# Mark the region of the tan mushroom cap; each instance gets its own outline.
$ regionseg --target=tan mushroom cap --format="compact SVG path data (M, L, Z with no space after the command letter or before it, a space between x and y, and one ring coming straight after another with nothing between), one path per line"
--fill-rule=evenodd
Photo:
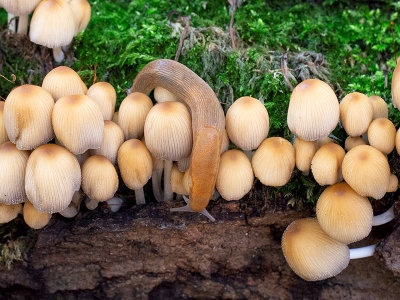
M82 189L87 196L91 199L100 202L106 201L112 198L115 194L118 188L119 183L118 176L116 170L114 166L105 156L99 155L95 155L88 158L82 167Z
M262 102L252 97L241 97L234 102L227 111L226 118L226 130L231 141L240 148L244 150L250 150L257 149L263 140L268 136L269 128L269 116L267 110Z
M5 102L4 101L0 101L0 145L9 140L5 127L4 120L4 112L3 114L4 106Z
M306 141L314 141L329 135L334 130L338 123L339 119L339 102L334 92L330 86L321 80L315 79L309 79L302 82L296 86L291 95L289 105L287 119L288 126L292 133Z
M271 137L263 141L252 157L252 165L255 176L265 185L270 186L283 186L289 181L293 170L295 166L295 150L290 142L280 137Z
M395 144L397 153L400 155L400 128L399 128L396 133L396 135Z
M60 66L55 68L48 73L43 80L42 87L48 91L53 97L55 101L65 96L80 94L86 94L87 90L87 87L77 73L72 69L68 67L64 66Z
M96 103L99 107L102 114L104 120L112 120L114 113L116 102L116 96L117 98L116 92L113 86L106 82L97 82L89 88L87 92L87 96L91 97Z
M318 221L322 229L330 236L336 240L345 244L347 244L359 241L368 236L372 228L373 212L372 206L367 197L363 197L358 194L346 183L342 182L326 188L319 198L316 207L316 213Z
M385 100L378 96L374 95L373 95L369 97L369 99L372 105L373 109L373 120L377 119L378 118L388 118L388 107L386 102L385 101Z
M394 71L393 72L392 82L391 85L391 92L392 96L393 106L398 109L400 108L400 67L398 63L397 64Z
M390 120L386 118L379 118L372 121L368 129L368 138L369 144L379 150L384 154L388 154L392 152L395 146L396 136L396 128Z
M359 195L364 196L372 197L375 199L381 199L385 194L388 189L390 176L390 169L387 158L378 150L371 146L365 145L361 145L352 149L346 154L342 164L342 171L344 179Z
M23 215L25 223L31 228L34 229L40 229L44 227L48 224L50 220L52 215L50 213L46 213L38 211L29 201L28 201L24 203L23 210Z
M102 143L99 149L94 149L90 150L91 155L102 155L106 157L111 163L115 165L117 161L117 156L118 150L124 141L124 135L122 129L115 123L111 121L106 120L104 123L104 133Z
M346 151L350 151L353 148L360 145L367 145L366 141L361 137L354 137L348 136L345 141L345 149Z
M185 189L183 184L184 172L179 171L177 164L173 164L173 166L171 172L171 183L172 191L175 193L183 195L187 195L189 194L187 190Z
M122 144L118 152L118 164L121 174L122 178L124 182L127 187L134 190L142 188L148 181L151 177L153 168L152 163L152 157L150 151L146 147L144 143L139 140L135 139L130 139Z
M154 98L158 103L170 101L178 101L177 97L172 93L166 89L161 87L156 87L154 90Z
M389 184L387 192L396 192L398 188L398 179L396 175L392 174L391 173L389 180Z
M308 175L311 168L311 162L318 148L318 145L316 141L305 141L301 139L298 137L296 137L293 143L296 155L296 166L299 170L303 172L304 175Z
M348 266L350 259L350 252L348 247L344 244L335 240L323 231L316 218L305 218L296 220L287 227L282 237L282 250L287 262L294 272L303 279L309 281L316 281L325 279L336 276Z
M146 140L146 145L150 151L156 158L160 159L177 161L190 155L192 149L193 143L191 116L185 105L179 102L173 102L169 101L156 104L150 111L147 116L144 128L144 133Z
M58 140L70 151L74 154L81 154L90 149L97 149L101 147L103 139L104 129L104 123L102 115L99 108L91 98L85 95L72 95L61 98L57 101L54 107L52 118L53 129Z
M31 41L37 44L51 48L55 48L68 45L71 43L76 31L76 26L73 13L68 3L64 0L44 0L36 7L31 20L29 36Z
M25 171L29 155L29 151L19 150L17 148L12 142L4 142L0 147L0 203L9 204L16 204L24 202L26 198L25 189Z
M251 164L247 156L242 151L235 149L224 152L221 156L218 174L216 182L216 188L221 195L226 200L238 200L245 196L252 188L254 180L254 176Z
M340 119L343 126L348 135L353 137L361 135L368 131L368 127L372 120L373 116L373 107L371 102L367 96L363 94L357 92L353 92L345 96L340 103Z
M81 168L75 156L63 147L53 144L47 144L39 147L31 153L26 167L25 184L25 188L28 200L40 211L51 213L59 212L67 208L70 203L75 192L79 190L81 185Z
M0 203L0 224L7 223L11 221L17 217L19 213L22 213L22 204L12 204L8 205L6 204Z
M318 184L322 186L327 185L332 185L343 180L341 170L342 163L345 156L345 152L342 147L334 143L328 143L320 148L315 154L312 160L311 164L311 168L314 178Z
M16 144L18 149L25 150L32 150L43 144L45 144L54 138L54 132L52 127L51 118L54 105L54 101L51 95L44 89L38 86L30 85L23 85L12 90L6 100L4 107L4 124L10 141Z
M16 16L23 16L28 15L33 12L33 11L38 4L41 0L0 0L0 7L3 7L7 12L12 14Z
M91 7L88 1L86 0L72 0L68 2L70 3L69 4L73 14L76 26L76 30L75 35L84 30L85 30L90 20L91 16Z
M132 139L139 139L143 137L144 131L144 127L146 118L149 112L153 106L151 99L146 95L142 93L134 92L127 96L122 102L119 108L118 117L118 124L122 129L124 133L125 140Z

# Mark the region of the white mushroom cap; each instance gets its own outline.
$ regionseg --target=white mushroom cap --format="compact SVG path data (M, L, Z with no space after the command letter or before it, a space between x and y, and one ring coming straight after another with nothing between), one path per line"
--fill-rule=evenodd
M41 0L0 0L0 7L3 7L7 12L12 14L16 16L23 16L28 15L33 12L33 11L38 4Z
M154 90L154 96L155 100L159 103L161 102L174 101L178 101L177 97L166 89L161 87L156 87Z

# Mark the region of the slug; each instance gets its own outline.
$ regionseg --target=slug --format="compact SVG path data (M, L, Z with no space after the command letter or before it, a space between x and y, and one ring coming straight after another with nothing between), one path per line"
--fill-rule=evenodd
M219 166L221 144L225 125L225 119L223 110L214 92L207 83L187 67L175 61L166 59L160 59L149 63L141 70L135 79L131 88L128 92L141 92L147 94L156 87L163 87L172 93L177 96L178 100L184 103L189 107L192 117L193 145L189 172L191 178L190 189L190 200L188 210L192 210L198 212L202 212L207 205L214 190Z

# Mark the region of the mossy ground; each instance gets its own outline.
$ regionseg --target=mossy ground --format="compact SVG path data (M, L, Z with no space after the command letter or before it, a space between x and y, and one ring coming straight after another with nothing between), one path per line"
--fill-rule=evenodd
M384 98L389 105L390 117L398 128L400 124L400 113L392 107L390 88L392 72L395 66L395 49L400 56L400 2L382 1L377 2L328 0L315 2L246 0L239 1L234 20L237 50L232 49L229 28L231 7L228 1L140 0L131 1L117 0L109 1L89 0L92 6L92 18L87 29L77 36L65 63L78 71L88 85L93 82L95 69L97 81L109 81L118 91L118 105L125 96L125 90L129 88L139 70L150 61L160 58L174 59L181 34L185 25L179 16L190 16L191 26L188 31L179 61L190 68L208 82L219 98L225 109L236 99L242 96L253 96L264 102L269 112L271 125L270 136L283 136L288 139L292 138L286 124L286 114L290 93L281 71L282 54L287 53L287 62L293 85L308 77L319 78L330 83L341 99L346 93L357 91L370 95L376 94ZM0 78L0 96L5 98L14 86L26 83L40 84L44 76L53 66L49 50L32 44L25 38L7 35L5 29L7 18L5 11L0 9L0 73L9 78L15 73L17 79L15 84ZM296 203L314 203L322 189L310 178L295 172L291 182L281 189L269 189L268 195L294 197ZM345 135L339 127L334 133L341 139ZM392 38L393 27L394 44Z

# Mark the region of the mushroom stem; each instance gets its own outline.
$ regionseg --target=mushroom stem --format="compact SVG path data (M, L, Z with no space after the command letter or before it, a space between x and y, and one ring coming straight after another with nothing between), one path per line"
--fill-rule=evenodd
M8 13L8 28L11 33L15 33L16 31L16 16L14 14Z
M97 208L99 203L98 201L91 199L87 197L86 196L85 203L86 207L90 210L93 210Z
M19 16L18 27L17 34L27 35L28 30L29 16L27 15L23 15L25 16Z
M138 188L140 189L135 189L135 195L136 203L137 205L141 205L146 203L145 201L145 197L144 193L143 188Z
M373 217L372 226L377 226L385 224L393 220L395 216L393 206L390 208L385 212L379 215Z
M63 61L65 56L64 55L63 51L62 51L61 47L56 47L58 48L53 48L53 56L55 61L59 63Z
M172 160L165 160L164 163L164 201L169 201L173 199L173 193L171 183L171 172L173 163Z
M62 50L65 52L68 52L70 50L71 46L72 43L69 44L64 46L62 46Z
M162 174L163 170L152 171L152 184L153 194L157 202L162 202L163 200L162 192L161 188L161 184Z
M121 208L123 201L122 199L117 197L114 197L106 201L109 208L110 208L111 212L117 212Z
M352 249L350 249L350 259L356 259L368 257L373 256L374 253L376 248L376 244L368 246Z
M251 162L252 158L253 154L254 154L252 150L243 150L243 151L245 154L249 159Z
M184 194L183 197L183 198L187 205L182 207L175 208L171 208L170 211L173 212L197 212L190 207L189 200ZM198 212L201 214L205 216L214 223L216 220L205 208Z

